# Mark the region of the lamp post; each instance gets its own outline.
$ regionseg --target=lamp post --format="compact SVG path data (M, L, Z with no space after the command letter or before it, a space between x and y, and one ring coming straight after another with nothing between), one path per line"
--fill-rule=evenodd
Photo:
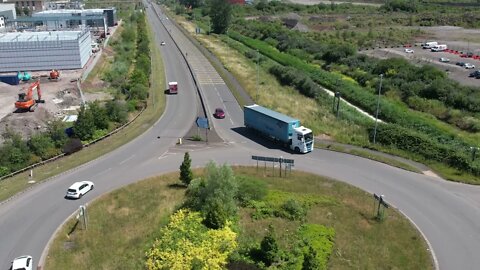
M376 113L375 118L375 123L373 139L373 142L375 145L376 141L376 137L378 122L379 107L380 97L382 85L383 78L383 74L380 74L380 82L378 94L377 101Z
M257 71L256 86L256 101L258 104L259 96L259 51L258 49L256 50L257 56L256 67Z
M341 94L340 92L335 92L334 102L336 97L337 101L336 110L336 117L340 116L339 115L339 109Z

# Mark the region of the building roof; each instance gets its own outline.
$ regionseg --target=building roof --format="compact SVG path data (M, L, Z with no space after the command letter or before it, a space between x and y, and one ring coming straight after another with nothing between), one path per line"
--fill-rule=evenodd
M11 10L15 11L15 3L0 3L0 12L4 11L8 11Z
M81 35L82 31L47 31L43 32L11 32L0 34L0 43L16 42L29 41L45 41L68 40L77 40L80 35Z
M34 13L33 15L37 15L40 16L50 14L58 14L56 15L63 14L76 14L80 13L83 14L102 13L103 15L104 9L60 9L58 10L46 10Z

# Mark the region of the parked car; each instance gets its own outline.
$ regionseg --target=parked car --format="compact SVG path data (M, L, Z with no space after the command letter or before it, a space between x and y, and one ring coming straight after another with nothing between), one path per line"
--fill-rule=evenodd
M480 79L480 74L479 74L475 76L476 79Z
M463 62L456 62L456 66L457 65L462 67L465 66L465 63Z
M465 69L474 69L475 67L476 66L470 63L465 63L464 65Z
M14 270L32 270L33 268L33 261L32 256L26 255L15 258L12 262L12 266L11 269Z
M221 119L225 118L225 114L224 110L220 108L216 108L215 110L214 117L220 119Z
M165 44L165 42L163 41L159 44L162 46L166 45Z
M409 48L407 48L403 51L405 51L405 53L414 53L414 50Z
M450 62L450 59L442 57L438 59L440 60L438 61L446 63Z
M470 73L469 76L470 77L476 77L480 75L480 70L476 70L476 71Z
M94 185L92 182L88 181L80 181L82 182L77 182L71 185L68 189L66 194L66 198L73 198L77 199L80 198L88 192L94 189Z

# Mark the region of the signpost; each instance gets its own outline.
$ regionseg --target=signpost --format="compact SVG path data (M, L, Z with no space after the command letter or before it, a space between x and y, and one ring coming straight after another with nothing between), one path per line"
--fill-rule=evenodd
M389 205L385 202L384 197L384 195L378 195L374 193L373 196L375 200L374 203L374 211L376 207L376 218L381 221L384 219L384 209L389 208ZM376 205L376 201L378 201L378 208Z
M209 125L208 118L202 117L197 117L196 122L195 120L197 127L197 136L198 134L198 128L204 128L206 132L206 143L208 143L208 133Z
M287 167L291 173L291 169L294 165L294 160L292 159L286 159L282 157L278 158L273 157L253 156L252 155L252 159L257 161L257 172L258 170L258 161L264 161L265 163L265 171L266 169L266 162L272 162L272 167L274 168L275 163L278 162L280 166L280 178L282 175L282 164L284 164L284 176L287 176Z

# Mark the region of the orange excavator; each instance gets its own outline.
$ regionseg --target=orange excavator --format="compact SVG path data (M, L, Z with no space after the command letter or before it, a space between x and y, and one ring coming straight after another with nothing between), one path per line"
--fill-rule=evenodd
M53 68L49 74L49 80L54 81L58 81L60 78L60 72L58 70L54 69Z
M44 103L45 101L41 99L41 94L40 83L41 82L37 81L30 85L26 93L22 93L18 94L18 99L15 103L15 107L20 111L28 111L26 110L33 112L36 108L38 105L38 103ZM36 89L37 93L38 99L34 99L33 97L33 93Z

